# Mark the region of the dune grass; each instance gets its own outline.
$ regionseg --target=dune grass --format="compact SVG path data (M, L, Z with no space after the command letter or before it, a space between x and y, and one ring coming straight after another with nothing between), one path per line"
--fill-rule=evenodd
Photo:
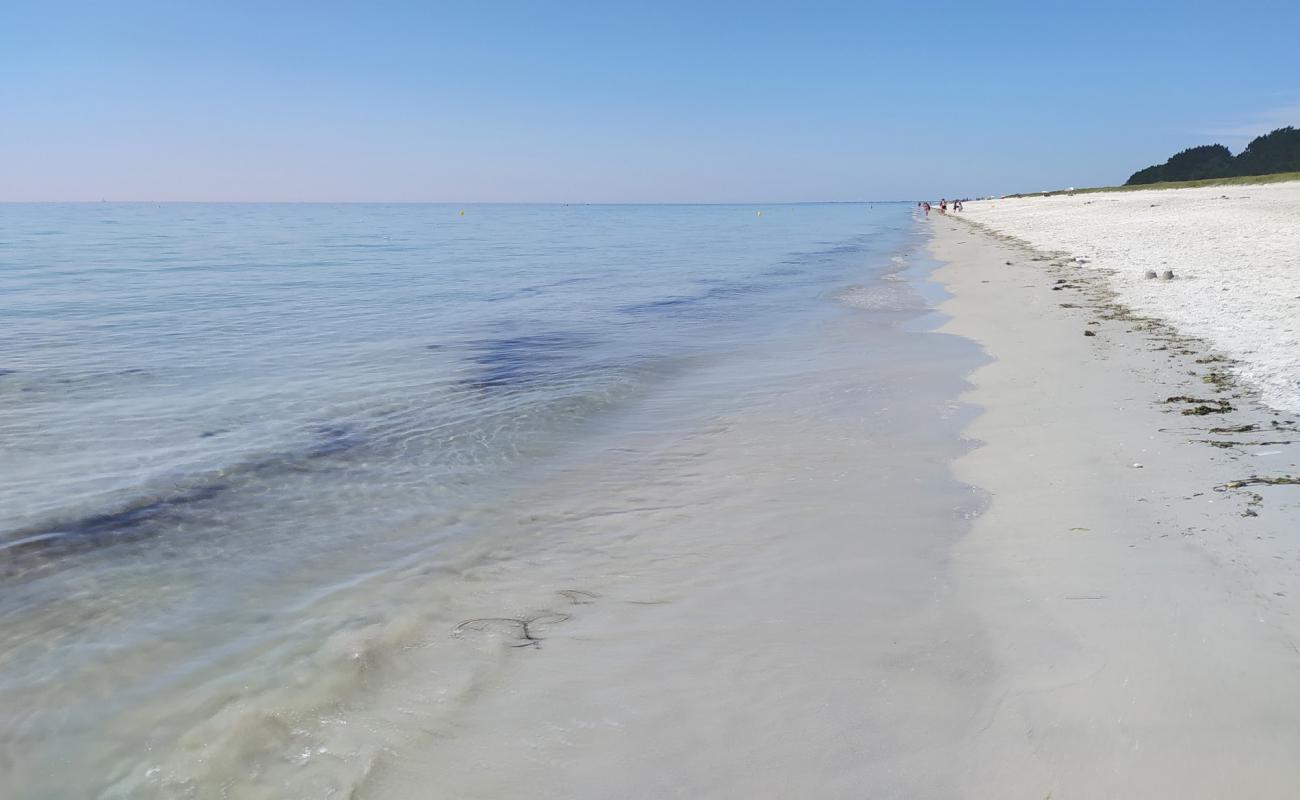
M1044 197L1084 193L1132 191L1154 189L1172 189L1227 185L1250 185L1300 181L1300 172L1289 172L1264 175L1220 178L1173 182L1164 182L1148 184L1056 190L1052 191L1007 195L1011 197Z

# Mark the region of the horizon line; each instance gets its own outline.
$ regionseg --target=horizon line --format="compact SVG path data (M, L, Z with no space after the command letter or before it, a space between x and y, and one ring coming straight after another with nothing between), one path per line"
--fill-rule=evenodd
M0 199L0 205L196 205L200 204L209 205L438 205L464 207L529 205L534 206L764 206L891 203L910 203L918 201L911 199L835 200L711 201L469 201L419 200L390 201L386 200L108 200L22 200Z

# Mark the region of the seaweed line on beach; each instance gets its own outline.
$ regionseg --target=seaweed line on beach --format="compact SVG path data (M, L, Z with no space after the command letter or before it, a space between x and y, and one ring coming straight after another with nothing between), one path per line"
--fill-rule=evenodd
M1063 252L1043 252L1026 241L999 232L981 223L966 219L955 218L994 239L1021 251L1031 267L1052 280L1047 287L1054 291L1074 290L1079 301L1057 303L1060 308L1092 311L1097 321L1126 324L1128 333L1139 334L1152 345L1149 349L1166 353L1169 359L1190 357L1185 373L1188 380L1197 380L1221 396L1205 398L1188 393L1169 396L1156 401L1159 405L1181 407L1168 409L1186 417L1200 417L1232 413L1238 410L1234 400L1258 409L1258 392L1239 384L1234 373L1239 361L1215 352L1203 340L1181 333L1165 320L1136 312L1118 299L1118 294L1108 282L1115 270L1095 267L1084 268L1087 262ZM1209 427L1158 428L1159 432L1197 435L1256 434L1300 433L1295 421L1288 419L1281 422L1226 424ZM1300 477L1288 475L1265 477L1255 475L1215 486L1215 491L1245 494L1246 503L1242 517L1257 517L1264 497L1246 487L1300 484ZM1245 456L1247 447L1295 445L1294 439L1243 440L1235 437L1231 439L1196 438L1188 440L1223 450L1235 450Z
M1260 485L1300 485L1300 477L1288 475L1284 475L1273 477L1266 477L1254 475L1247 478L1230 481L1215 487L1215 491L1222 491Z
M1162 403L1167 404L1185 404L1191 407L1182 409L1180 413L1186 416L1201 416L1210 414L1231 412L1235 409L1228 400L1215 398L1211 399L1196 398L1188 395L1179 395L1166 398Z
M1204 342L1180 333L1162 319L1139 313L1119 300L1118 295L1106 280L1113 270L1091 266L1062 251L1042 252L1026 241L997 231L982 223L962 218L956 218L962 223L979 230L987 236L1025 252L1028 260L1042 264L1049 276L1056 280L1051 289L1066 288L1078 290L1091 304L1091 309L1101 320L1133 323L1133 329L1150 334L1150 338L1176 345L1177 349L1170 349L1170 355L1196 355L1205 359L1202 363L1216 363L1230 366L1234 361L1221 355L1207 353L1208 348ZM1061 303L1061 307L1086 308L1078 303Z
M1241 447L1262 446L1280 446L1293 444L1295 440L1242 441L1232 440L1197 439L1193 441L1224 449L1233 449Z
M1057 303L1062 308L1090 310L1096 318L1089 326L1107 322L1128 323L1128 332L1141 334L1155 346L1150 349L1167 353L1168 358L1191 357L1187 374L1225 397L1199 398L1186 394L1166 398L1159 402L1165 405L1186 405L1178 411L1185 416L1205 416L1229 413L1238 410L1231 400L1257 401L1259 393L1239 385L1234 372L1240 362L1222 354L1213 352L1203 340L1183 334L1163 319L1140 313L1119 301L1117 291L1108 283L1115 270L1088 266L1088 262L1061 251L1040 251L1027 241L999 232L980 222L957 217L957 221L1024 253L1026 259L1053 281L1049 287L1053 290L1070 289L1076 291L1079 302ZM1210 433L1236 433L1245 431L1226 430L1234 426L1224 426L1224 430L1210 429ZM1226 448L1233 445L1207 442L1213 446ZM1289 430L1273 422L1274 431ZM1093 330L1085 330L1085 335L1094 336Z
M1300 485L1300 477L1285 475L1269 477L1255 475L1247 478L1229 481L1214 487L1214 491L1224 493L1231 491L1244 493L1248 501L1240 516L1247 517L1257 517L1259 508L1263 505L1264 497L1256 491L1241 491L1248 487L1255 486Z
M1167 427L1159 428L1158 432L1197 435L1209 434L1214 435L1253 433L1269 435L1279 433L1300 433L1300 428L1289 422L1284 423L1273 420L1267 426L1255 423L1251 423L1203 428L1191 426L1185 427Z

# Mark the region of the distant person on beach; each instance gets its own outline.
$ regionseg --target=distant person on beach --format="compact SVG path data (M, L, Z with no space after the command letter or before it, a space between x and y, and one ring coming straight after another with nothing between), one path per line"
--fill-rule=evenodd
M931 204L927 201L922 203L925 214L928 216L931 210Z
M947 202L946 198L942 198L940 202L939 209L941 213L946 213L947 209Z

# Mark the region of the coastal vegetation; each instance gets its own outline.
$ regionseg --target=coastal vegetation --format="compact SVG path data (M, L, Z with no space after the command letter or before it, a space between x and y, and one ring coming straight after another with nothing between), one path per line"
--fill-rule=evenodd
M1174 155L1163 164L1150 166L1133 174L1124 185L1065 189L1007 195L1007 197L1038 197L1087 193L1161 189L1190 188L1224 185L1254 185L1300 181L1300 129L1288 126L1256 138L1235 157L1228 148L1218 144L1193 147Z
M1013 194L1006 197L1039 197L1106 192L1117 192L1156 189L1172 189L1227 185L1257 185L1300 181L1300 170L1296 171L1263 175L1241 176L1179 181L1166 181L1150 184L1126 184L1122 186L1111 186L1064 189L1041 192Z
M1186 149L1169 158L1164 164L1150 166L1134 173L1126 182L1126 186L1148 186L1161 183L1209 180L1228 178L1261 176L1300 171L1300 131L1289 125L1258 137L1251 141L1242 152L1234 156L1228 148L1220 144L1204 145Z

